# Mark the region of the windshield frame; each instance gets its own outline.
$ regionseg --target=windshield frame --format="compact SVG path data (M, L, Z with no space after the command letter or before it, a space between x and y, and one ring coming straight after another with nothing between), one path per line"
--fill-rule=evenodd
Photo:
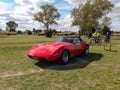
M72 43L77 43L78 41L76 42L75 41L75 39L78 39L79 40L79 43L83 41L82 40L80 37L76 36L63 36L59 37L56 41L57 42L63 42Z

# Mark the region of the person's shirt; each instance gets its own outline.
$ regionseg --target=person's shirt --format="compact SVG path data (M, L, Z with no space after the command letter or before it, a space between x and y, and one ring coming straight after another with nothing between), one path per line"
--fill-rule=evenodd
M95 32L95 34L94 32L92 36L95 37L101 37L101 34L97 32Z
M106 32L106 37L109 38L110 38L111 34L108 32L107 34Z
M93 37L97 37L97 33L95 33L97 32L93 33L92 37L93 35Z
M99 33L97 33L97 37L101 37L101 34Z

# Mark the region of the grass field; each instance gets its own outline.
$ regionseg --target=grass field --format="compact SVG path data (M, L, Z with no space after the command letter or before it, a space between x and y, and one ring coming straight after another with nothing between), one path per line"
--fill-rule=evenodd
M59 65L55 63L40 63L27 57L26 54L27 52L32 46L33 45L37 43L47 43L56 40L57 37L49 38L47 38L43 36L4 36L0 37L0 90L119 90L120 88L120 37L112 37L112 39L111 43L112 47L111 51L107 50L105 51L103 47L104 46L91 46L90 49L90 54L87 56L78 56L74 58L71 59L68 65ZM87 38L83 37L84 39L88 40Z

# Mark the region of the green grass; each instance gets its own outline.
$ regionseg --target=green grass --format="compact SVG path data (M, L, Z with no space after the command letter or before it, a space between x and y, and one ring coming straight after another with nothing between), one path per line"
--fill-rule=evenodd
M80 56L74 58L80 58L80 61L76 60L77 59L72 58L69 64L64 66L59 65L55 63L38 63L38 62L27 57L26 53L34 44L39 43L47 43L55 40L58 37L48 38L47 38L43 36L8 36L0 38L0 90L119 90L120 86L120 37L112 37L111 46L112 44L112 49L111 51L107 50L105 51L103 47L104 46L91 46L90 49L90 54L87 56ZM89 41L87 38L83 37L84 39ZM83 60L85 62L80 62ZM107 48L109 47L108 45Z

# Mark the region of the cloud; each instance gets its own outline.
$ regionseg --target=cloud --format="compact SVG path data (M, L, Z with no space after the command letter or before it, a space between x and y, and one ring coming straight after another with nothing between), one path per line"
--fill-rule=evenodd
M83 3L87 1L88 0L64 0L70 4L77 5L80 3Z
M10 5L8 3L0 2L0 7L4 8L3 7L3 6L8 7Z
M72 19L70 14L66 15L65 19L56 21L58 22L58 25L54 25L50 27L54 29L55 29L59 31L78 31L78 27L76 26L72 27L74 26L71 26L72 22L71 23Z
M120 7L120 2L116 4L115 7Z
M111 19L112 22L111 27L112 25L112 30L117 31L115 30L120 30L119 27L120 29L120 23L119 25L120 21L120 9L119 11L120 7L120 1L118 0L111 0L111 1L114 5L113 9L112 10L108 15Z
M32 4L32 5L40 3L42 0L15 0L15 3L22 5L25 5Z
M56 1L54 0L15 0L15 3L22 5L26 5L30 4L34 5L38 4L42 2L52 2L52 3Z
M15 3L14 3L13 1L11 6L11 2L9 5L7 2L0 2L0 7L1 5L0 12L1 12L0 15L0 28L5 29L6 25L6 22L10 21L14 21L19 24L18 28L16 29L25 30L27 28L31 30L34 24L34 28L35 26L37 27L40 25L34 21L33 20L33 14L38 11L39 11L39 7L36 5L40 3L38 2L41 2L41 0L15 0ZM17 5L15 4L16 3L17 3ZM12 6L13 5L15 6Z
M59 10L71 10L73 7L73 5L69 5L68 3L62 3L64 2L60 3L54 6Z
M0 28L4 28L5 26L6 21L9 16L9 14L12 12L7 9L11 8L11 7L8 3L2 2L0 1L0 8L1 6L0 11ZM3 8L3 6L4 6L4 7Z
M44 0L42 1L51 2L55 2L55 0Z

